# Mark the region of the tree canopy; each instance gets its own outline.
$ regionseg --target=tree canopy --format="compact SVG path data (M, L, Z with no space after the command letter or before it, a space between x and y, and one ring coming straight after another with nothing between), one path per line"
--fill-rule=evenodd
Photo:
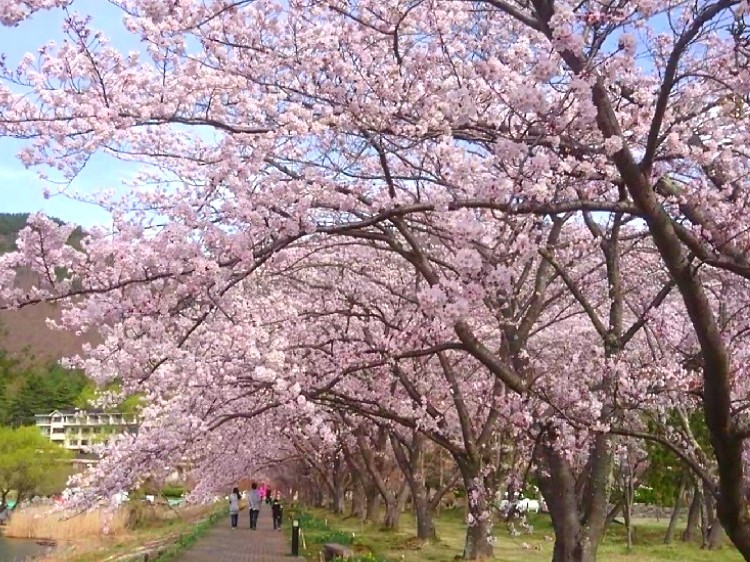
M63 461L70 458L70 454L60 446L51 442L34 427L13 428L0 426L0 510L4 509L8 496L12 493L18 503L37 494L47 495L55 491L59 492L69 471Z
M715 515L746 560L750 560L748 364L750 358L748 153L750 76L746 6L741 0L583 2L540 0L189 1L118 0L124 27L143 47L142 53L120 53L83 13L64 12L65 42L45 45L5 73L0 92L0 135L29 141L18 154L24 164L73 180L96 153L142 164L134 189L122 198L100 197L113 216L112 226L88 231L80 249L67 244L75 227L32 214L14 252L0 258L2 305L17 308L44 301L65 303L60 327L77 332L96 329L101 339L72 362L102 385L118 379L123 395L139 393L144 402L141 430L111 443L97 469L81 478L77 501L87 504L188 462L198 480L192 498L206 498L248 469L260 470L301 454L312 472L329 461L385 503L390 525L406 485L429 508L417 467L426 447L438 447L450 458L467 496L466 559L492 556L492 502L499 488L522 488L532 473L548 502L555 531L554 560L594 560L607 523L612 471L648 442L670 451L706 489ZM20 26L35 11L69 6L70 0L11 0L0 7L0 22ZM702 448L688 420L700 408L712 450ZM14 271L27 267L42 281L32 292L16 286ZM264 439L248 445L248 432L275 437L271 455ZM332 495L340 495L342 479L329 481ZM372 450L390 450L392 464ZM397 465L404 480L388 478Z

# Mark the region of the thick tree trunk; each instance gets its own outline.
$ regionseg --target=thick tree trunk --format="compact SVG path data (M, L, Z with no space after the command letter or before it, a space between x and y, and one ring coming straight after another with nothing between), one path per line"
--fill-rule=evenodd
M419 496L413 494L413 501L417 524L417 538L425 540L433 540L437 538L434 522L433 514L426 493Z
M538 473L540 488L547 502L555 533L555 543L553 551L553 562L594 562L607 519L608 482L612 464L612 457L607 436L601 435L596 438L591 453L592 457L586 472L579 478L584 478L583 486L579 485L567 460L548 443L541 447L546 471L540 466Z
M491 538L492 528L492 516L489 496L494 495L494 490L487 490L485 486L477 486L477 482L482 482L478 467L461 459L459 463L464 484L466 490L467 528L463 556L464 560L482 560L492 558L494 554Z
M680 481L674 502L674 504L667 530L664 539L664 544L670 544L673 539L677 524L682 508L682 502L687 480L687 476L683 475L680 480Z
M543 469L539 471L539 479L540 487L548 505L555 534L552 562L574 562L578 560L582 560L579 539L581 532L575 489L575 480L569 470L561 471L555 470L555 461L551 460L547 474ZM554 459L557 455L548 453L547 457Z
M331 491L330 510L336 514L343 514L345 509L345 469L344 471L345 463L342 453L338 453L334 459L333 464L333 469L331 473L330 493Z
M467 526L463 559L468 560L481 560L493 558L494 552L493 547L490 541L491 525L481 519L475 519L474 523ZM477 517L482 514L478 513L475 516Z

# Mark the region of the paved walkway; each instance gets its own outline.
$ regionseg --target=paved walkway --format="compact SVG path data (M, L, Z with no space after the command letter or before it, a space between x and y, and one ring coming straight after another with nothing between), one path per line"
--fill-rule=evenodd
M219 521L216 526L207 533L181 555L176 558L176 562L289 562L296 559L290 557L291 548L288 528L281 531L273 531L271 508L265 504L261 510L257 530L249 530L249 516L246 509L240 513L238 529L231 530L229 515ZM290 524L285 520L284 525Z

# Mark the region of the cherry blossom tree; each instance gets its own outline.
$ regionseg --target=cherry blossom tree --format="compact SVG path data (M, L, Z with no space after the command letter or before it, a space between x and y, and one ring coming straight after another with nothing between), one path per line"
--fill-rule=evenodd
M677 323L686 316L700 354L701 398L717 468L718 518L745 558L750 560L750 519L747 503L744 352L722 338L722 303L712 297L714 271L730 276L732 292L742 300L748 275L746 213L748 42L743 1L682 2L637 0L615 4L542 0L315 2L117 0L125 27L145 45L143 54L119 54L83 15L67 14L64 44L44 46L14 69L4 68L6 83L0 90L0 134L28 140L19 157L28 166L51 167L72 181L94 152L144 164L136 190L122 201L101 200L114 213L113 229L92 231L82 253L64 246L68 231L35 217L17 252L3 259L2 298L6 307L68 298L63 328L100 330L104 343L86 351L83 366L100 381L121 375L125 392L147 389L154 432L171 407L196 413L187 419L209 440L223 433L218 429L291 403L314 411L313 400L349 400L370 375L385 373L400 385L393 404L403 425L415 425L416 416L402 415L412 379L440 381L453 391L454 424L466 435L472 427L461 419L467 373L477 373L477 392L490 390L483 420L488 435L499 422L499 400L507 400L526 436L536 437L521 414L531 410L544 419L540 471L569 493L576 473L585 474L591 510L563 510L573 534L558 533L555 560L592 560L601 524L603 475L608 471L612 433L636 433L639 421L613 399L658 408L666 385L682 393L689 378L673 355L663 354L653 369L644 314L672 284L681 297ZM353 342L340 322L318 322L313 338L328 334L338 353L291 348L304 332L279 329L310 303L273 289L273 280L327 239L371 242L410 266L396 272L416 286L418 340L372 341L364 329ZM646 286L636 270L619 266L620 229L637 217L647 252L659 256L668 276L627 316L617 288ZM602 244L608 312L599 310L577 283L561 243L578 237L583 222ZM50 0L11 0L2 6L1 22L16 25L34 11L76 3ZM506 260L537 273L522 313L505 297L517 282ZM486 432L477 431L460 444L465 482L487 476L470 449ZM171 429L164 448L176 459L198 438L189 427ZM13 287L13 267L30 267L42 281L29 292ZM477 521L487 512L486 483L470 489ZM554 307L575 307L579 314L539 331ZM562 286L561 303L544 300L552 283ZM636 392L643 377L654 382L644 401ZM380 366L361 361L374 348L380 349ZM391 370L394 360L406 363L407 377ZM351 258L386 270L365 254ZM487 555L485 543L466 556ZM143 452L143 464L160 465Z

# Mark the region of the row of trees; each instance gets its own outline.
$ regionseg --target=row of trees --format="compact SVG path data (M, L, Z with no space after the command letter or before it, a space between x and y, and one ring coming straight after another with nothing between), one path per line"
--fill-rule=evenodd
M94 472L80 478L83 503L167 474L178 461L194 464L194 498L208 497L249 470L262 470L297 455L314 464L322 451L351 450L320 467L369 475L370 497L380 496L392 525L407 488L419 513L430 506L418 453L428 446L449 457L467 497L466 560L491 556L492 508L496 490L521 486L532 473L548 504L555 532L554 561L594 561L610 512L611 484L634 449L655 445L674 454L703 490L708 520L716 518L745 558L750 560L747 459L748 415L748 294L747 121L743 116L750 84L745 7L739 0L586 2L480 0L468 2L390 0L255 2L121 2L125 27L145 46L141 56L120 53L81 15L65 16L66 41L23 59L0 96L0 134L35 140L20 152L25 164L53 167L72 181L96 152L145 163L138 189L121 201L102 200L114 212L112 229L94 229L77 249L66 244L73 227L32 216L15 252L1 259L1 301L10 308L47 300L66 304L59 327L102 337L74 363L102 384L121 378L123 394L142 393L145 404L140 432L117 440ZM29 12L71 2L11 1L0 20L20 24ZM387 481L378 464L386 442L405 478ZM13 271L29 267L42 281L32 292L15 286ZM706 426L708 445L690 422L698 416Z
M325 507L335 513L374 523L385 529L397 529L406 509L416 520L417 539L429 540L436 539L435 518L444 509L466 510L467 500L459 471L451 455L418 432L406 432L389 424L350 416L332 415L330 421L336 440L323 441L317 433L311 435L302 427L296 429L290 440L289 456L281 463L272 462L267 469L275 482L283 488L297 491L303 504ZM704 492L704 485L678 458L662 449L652 451L639 447L636 441L621 447L613 467L606 526L625 523L628 542L632 546L633 537L631 521L632 507L635 499L655 507L671 507L671 514L663 539L666 544L676 540L692 542L699 540L704 548L717 548L723 543L722 527L715 522L715 504L712 497ZM496 534L513 533L523 528L524 522L517 519L522 513L501 498L532 498L546 505L538 490L536 474L512 441L497 445L497 455L518 456L526 462L525 470L513 471L506 465L499 471L498 486L491 508ZM506 478L509 472L516 472L517 478ZM684 527L680 528L681 516L686 516Z

